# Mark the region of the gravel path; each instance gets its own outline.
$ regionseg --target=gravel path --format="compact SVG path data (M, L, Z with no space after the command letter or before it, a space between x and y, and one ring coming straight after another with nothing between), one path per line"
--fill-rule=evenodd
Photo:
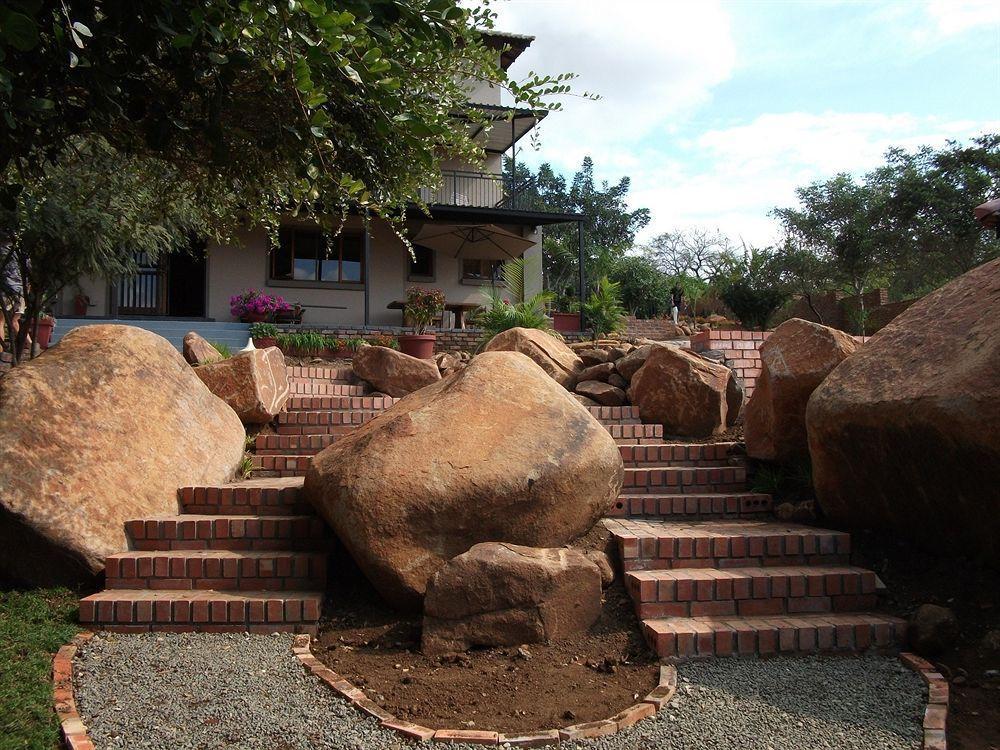
M99 750L236 750L383 750L414 747L412 743L382 729L376 721L352 709L303 669L290 653L291 636L154 634L96 637L81 649L75 668L77 698L82 716ZM681 665L679 695L653 719L612 737L561 746L606 750L690 749L733 750L908 750L919 747L923 689L920 679L893 658L869 656L861 658L742 660L729 659Z

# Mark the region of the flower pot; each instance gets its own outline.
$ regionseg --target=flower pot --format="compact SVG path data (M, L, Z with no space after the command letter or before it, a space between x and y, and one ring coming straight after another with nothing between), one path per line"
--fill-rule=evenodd
M399 350L403 353L421 359L430 359L433 357L436 338L436 334L424 334L420 335L412 334L402 334L398 336L399 346Z
M86 316L90 303L90 300L88 296L80 294L74 298L74 314L79 317Z
M266 337L256 338L253 339L254 345L257 349L262 349L277 346L277 339L273 337Z
M240 322L245 323L253 323L266 322L268 318L268 313L262 313L247 311L240 316Z
M555 312L551 314L554 329L559 332L577 332L582 330L579 313L569 313Z
M52 332L55 326L55 319L49 316L46 316L38 319L36 330L33 325L29 330L34 337L35 343L43 350L48 348Z

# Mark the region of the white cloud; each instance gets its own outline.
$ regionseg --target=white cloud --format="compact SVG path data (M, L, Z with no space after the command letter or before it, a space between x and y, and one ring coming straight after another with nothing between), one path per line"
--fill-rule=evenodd
M692 111L710 99L712 87L728 78L735 66L735 49L728 16L717 1L685 4L652 0L626 0L611 4L592 0L508 0L492 6L499 16L496 28L538 37L511 70L515 77L534 71L547 73L572 72L579 74L573 90L599 93L603 99L596 102L569 97L562 100L564 109L552 115L559 123L541 127L545 156L565 168L571 168L590 152L608 169L627 166L631 161L631 144L655 131L666 131L672 119Z
M680 152L669 154L646 153L642 170L633 173L633 204L652 207L654 220L643 238L680 226L701 225L720 229L754 244L767 244L777 239L777 225L766 215L774 206L795 205L795 188L840 172L862 173L881 165L885 151L893 145L911 149L925 144L940 146L949 138L958 140L1000 128L1000 122L947 121L904 114L826 112L822 114L791 112L761 115L749 122L704 132Z
M997 34L1000 29L1000 4L994 0L928 0L925 7L927 15L934 24L938 33L948 36L953 36L971 29L980 29L985 33L991 32Z

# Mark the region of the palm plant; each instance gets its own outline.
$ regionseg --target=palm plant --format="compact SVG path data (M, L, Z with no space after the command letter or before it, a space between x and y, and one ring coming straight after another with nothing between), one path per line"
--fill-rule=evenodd
M623 330L625 326L626 311L621 303L620 284L611 281L607 276L602 276L598 282L597 286L587 301L582 305L585 319L592 329L594 338Z
M500 269L500 275L505 289L503 293L494 288L484 291L487 303L475 313L475 323L484 330L481 346L502 331L517 327L532 328L551 331L551 322L545 313L545 306L555 297L551 292L541 291L528 299L524 299L524 289L525 263L523 257L505 262Z

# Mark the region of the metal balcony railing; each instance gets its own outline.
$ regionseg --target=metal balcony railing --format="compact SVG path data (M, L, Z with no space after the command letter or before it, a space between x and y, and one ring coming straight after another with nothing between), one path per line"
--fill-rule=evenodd
M555 214L555 210L534 199L531 194L517 190L511 183L510 174L500 174L450 170L442 172L442 186L436 189L423 189L420 198L429 205L462 206L477 208L493 208L520 211L535 211Z

